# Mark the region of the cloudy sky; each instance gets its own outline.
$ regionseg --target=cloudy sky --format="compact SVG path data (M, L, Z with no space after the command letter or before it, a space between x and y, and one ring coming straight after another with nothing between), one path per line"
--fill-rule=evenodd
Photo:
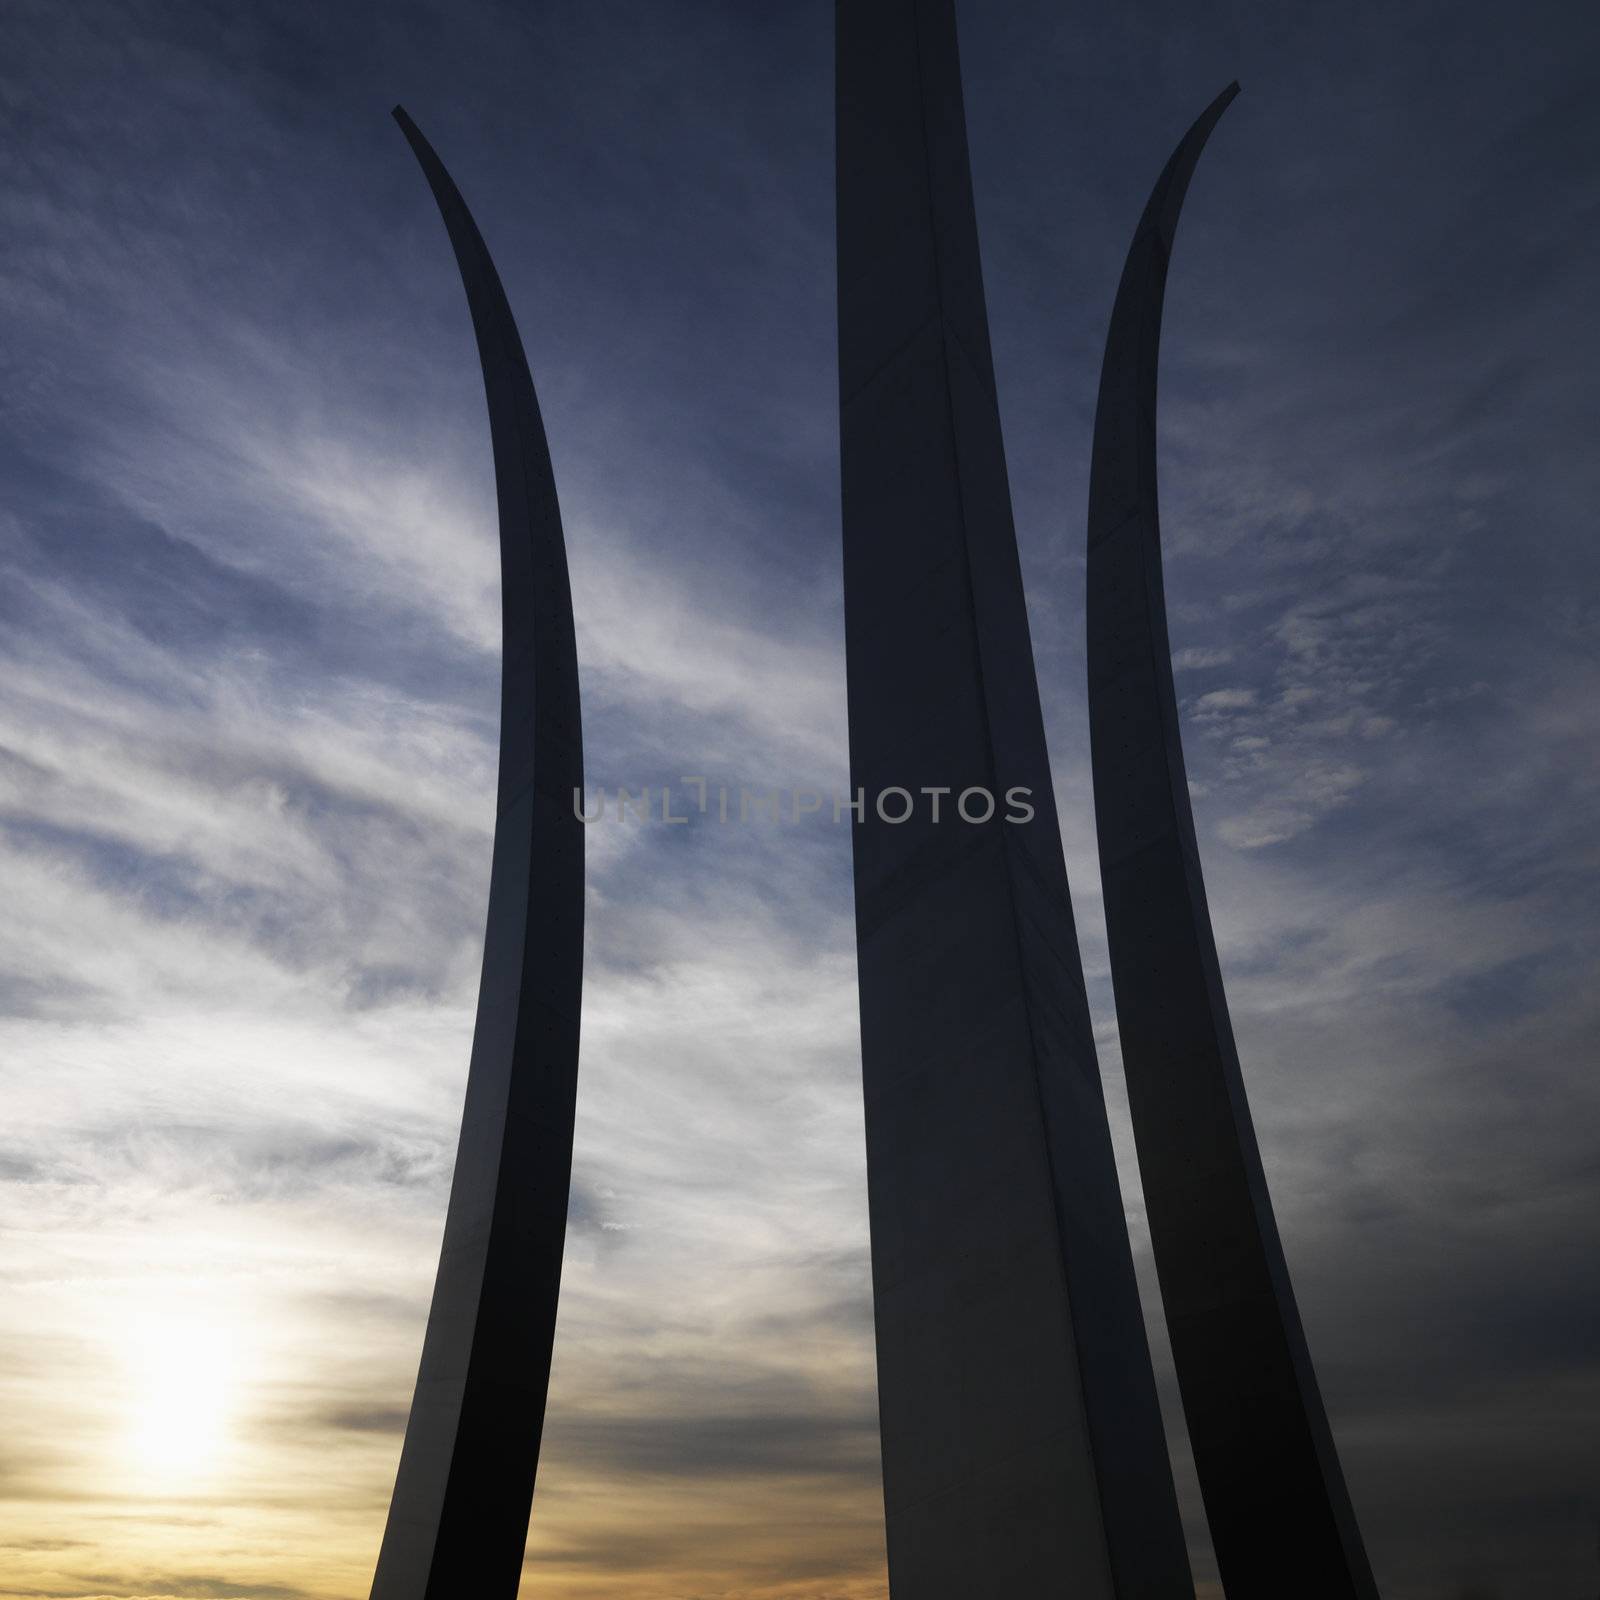
M590 783L842 787L845 771L832 253L831 7L822 0L546 0L316 4L7 0L0 103L0 1597L361 1600L371 1575L423 1329L467 1061L490 854L499 621L490 452L469 322L441 223L387 109L403 100L461 182L507 281L544 403L574 572ZM1174 1401L1127 1133L1094 856L1082 666L1082 527L1099 346L1130 231L1172 142L1230 77L1244 83L1195 180L1168 296L1161 437L1169 600L1196 813L1239 1042L1283 1233L1354 1497L1387 1600L1590 1600L1600 1586L1600 1191L1596 955L1600 823L1595 281L1600 281L1600 24L1571 4L1081 5L993 0L961 7L971 142L1019 534L1090 990L1166 1400ZM847 832L823 816L798 825L595 827L572 1230L525 1592L560 1600L880 1600L884 1591ZM1167 1407L1201 1593L1217 1591L1179 1415Z

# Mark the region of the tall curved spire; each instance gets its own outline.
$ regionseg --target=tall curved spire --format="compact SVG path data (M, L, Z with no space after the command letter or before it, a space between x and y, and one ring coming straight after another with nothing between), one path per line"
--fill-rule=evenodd
M1230 1600L1276 1600L1287 1591L1310 1600L1376 1600L1376 1592L1308 1352L1265 1182L1216 955L1185 773L1164 602L1157 493L1155 417L1160 326L1170 253L1185 192L1209 133L1239 89L1235 83L1217 97L1186 134L1157 182L1135 234L1114 305L1099 391L1089 502L1087 597L1090 725L1099 852L1119 1028L1149 1223L1182 1397L1223 1584Z
M889 1588L895 1600L967 1600L980 1595L1073 1596L1075 1600L1194 1600L1191 1578L1144 1327L1084 986L1023 594L989 337L964 117L954 0L840 0L836 8L838 290L842 530L851 784L863 807L852 828L868 1187ZM994 796L988 815L968 816L969 796ZM892 796L917 796L909 816Z
M498 797L481 987L459 1146L420 1371L372 1592L373 1600L514 1600L520 1579L548 1385L568 1205L578 1050L584 903L583 829L571 802L583 781L576 647L564 541L550 459L527 361L499 277L462 197L434 151L401 107L394 112L428 179L449 234L468 299L483 372L495 466L502 572L503 649Z

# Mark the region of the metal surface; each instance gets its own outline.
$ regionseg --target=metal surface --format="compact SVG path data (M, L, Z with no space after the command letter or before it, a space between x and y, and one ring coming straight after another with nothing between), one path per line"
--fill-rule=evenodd
M1227 1600L1329 1599L1376 1594L1308 1353L1268 1195L1230 1023L1205 895L1182 753L1163 594L1155 451L1157 365L1164 289L1179 210L1203 144L1237 90L1233 84L1200 116L1168 162L1141 219L1118 290L1100 384L1090 492L1087 593L1090 719L1098 838L1117 1011L1140 1166L1165 1309L1208 1517Z
M866 790L866 816L853 833L872 1254L889 1569L894 1600L1060 1595L1191 1600L1193 1593L1154 1387L1079 962L1015 542L981 280L952 7L948 0L844 0L837 8L838 221L843 523L852 784ZM937 824L926 796L906 823L880 821L874 797L889 787L947 789ZM968 825L953 808L969 786L996 794L997 821ZM1031 790L1032 822L1003 822L1011 787Z
M483 371L494 456L502 559L503 653L498 800L482 979L460 1142L420 1372L372 1592L373 1600L509 1600L517 1593L538 1459L556 1315L570 1180L581 993L584 895L583 830L572 809L583 780L575 639L564 544L552 471L528 366L497 273L459 192L414 123L397 107L395 114L428 178L453 245L471 311Z

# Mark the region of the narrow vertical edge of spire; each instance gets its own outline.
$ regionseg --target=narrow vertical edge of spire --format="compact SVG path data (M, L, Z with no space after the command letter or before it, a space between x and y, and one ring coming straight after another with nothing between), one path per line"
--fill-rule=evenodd
M494 462L501 559L503 631L498 801L479 1001L456 1161L421 1363L372 1589L372 1600L516 1600L540 1450L560 1282L571 1169L582 980L585 834L572 805L582 786L581 717L570 585L554 478L532 378L504 289L469 209L442 162L403 107L393 112L429 183L452 244L470 310L483 376Z
M1206 141L1238 91L1236 82L1220 93L1190 127L1161 172L1135 231L1110 319L1096 413L1089 505L1086 595L1090 729L1098 847L1118 1025L1148 1220L1185 1413L1223 1584L1230 1600L1276 1600L1287 1581L1315 1600L1376 1600L1376 1590L1316 1380L1270 1200L1235 1044L1209 915L1185 769L1164 596L1156 466L1157 377L1165 284L1182 204ZM1293 1578L1281 1565L1284 1551L1295 1552Z

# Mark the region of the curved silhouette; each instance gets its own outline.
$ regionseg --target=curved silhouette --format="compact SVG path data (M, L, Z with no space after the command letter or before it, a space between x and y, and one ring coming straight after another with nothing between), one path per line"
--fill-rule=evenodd
M1087 597L1090 724L1098 840L1116 1005L1143 1188L1180 1388L1223 1585L1230 1599L1375 1600L1376 1591L1316 1382L1270 1203L1235 1046L1208 911L1184 767L1163 593L1156 469L1156 387L1163 295L1179 210L1206 138L1239 89L1235 83L1207 107L1171 156L1141 218L1118 289L1100 382L1089 503Z
M1083 982L1023 594L983 293L952 0L841 0L836 11L838 294L844 591L851 784L867 798L852 832L872 1265L889 1583L894 1600L1064 1595L1080 1600L1193 1600L1193 1589L1148 1349ZM1030 796L1029 817L969 824L957 811L968 791ZM919 796L913 817L895 823L873 803L894 785Z
M571 805L583 782L576 648L564 542L551 465L531 377L503 288L468 209L438 157L401 107L394 112L428 179L449 234L469 302L485 384L496 478L502 570L503 650L498 797L482 978L459 1148L418 1380L372 1592L373 1600L512 1600L518 1589L537 1465L557 1307L570 1180L581 996L584 893L583 829Z

